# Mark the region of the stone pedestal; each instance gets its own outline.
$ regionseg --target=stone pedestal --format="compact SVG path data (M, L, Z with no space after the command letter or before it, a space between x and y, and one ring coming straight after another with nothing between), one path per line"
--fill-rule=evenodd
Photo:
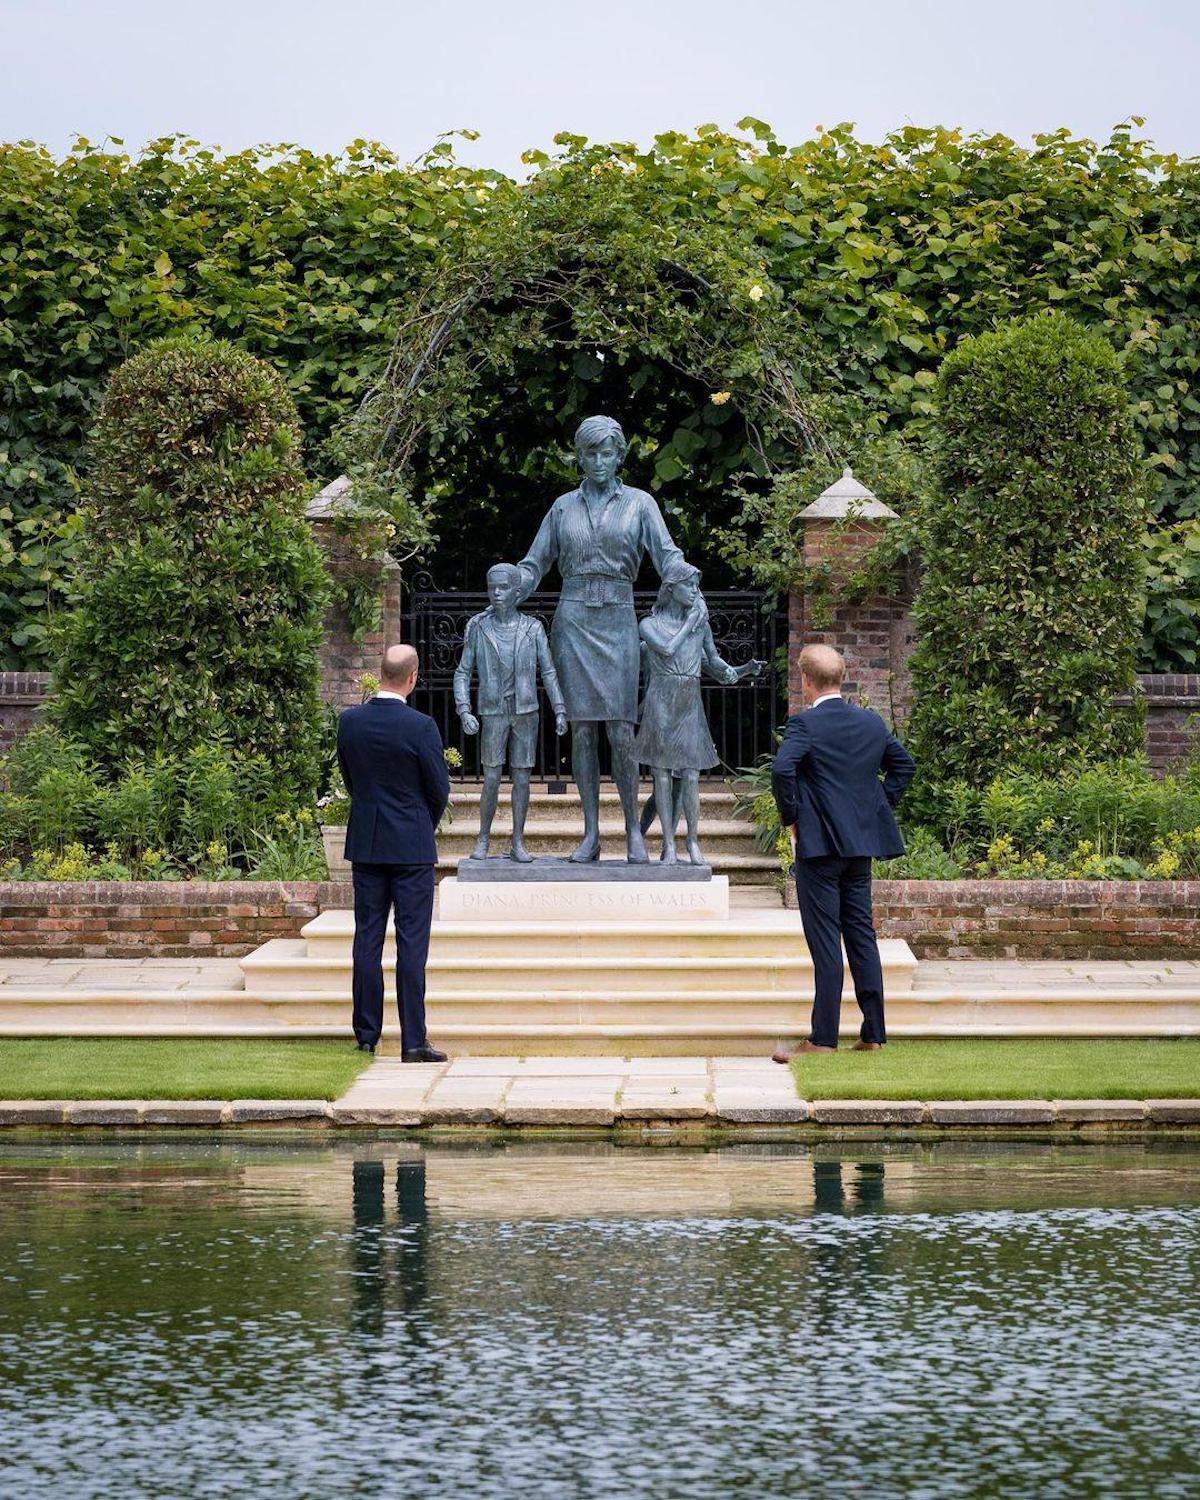
M471 880L449 877L441 882L438 892L438 917L440 921L523 922L655 922L670 921L725 922L729 916L729 877L718 875L708 879L674 881L662 880Z

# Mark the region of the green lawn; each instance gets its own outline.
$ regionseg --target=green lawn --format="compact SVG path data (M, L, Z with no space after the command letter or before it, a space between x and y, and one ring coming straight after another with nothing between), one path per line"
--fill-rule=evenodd
M904 1040L892 1040L881 1053L858 1053L844 1040L836 1054L809 1054L794 1059L792 1066L800 1097L808 1099L861 1098L933 1100L999 1098L1131 1098L1200 1097L1200 1039L1010 1039Z
M0 1099L186 1099L283 1098L332 1099L343 1094L370 1058L355 1050L351 1041L245 1039L0 1038Z

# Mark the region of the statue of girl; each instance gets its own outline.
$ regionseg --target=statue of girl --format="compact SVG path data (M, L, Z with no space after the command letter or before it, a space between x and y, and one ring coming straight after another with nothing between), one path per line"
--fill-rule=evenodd
M654 784L654 801L663 834L661 861L670 865L679 862L675 839L680 808L686 819L688 857L693 864L706 864L698 843L699 774L720 764L703 711L700 683L702 669L727 686L759 674L766 662L754 660L736 668L718 655L700 587L700 571L680 558L668 563L653 611L639 625L647 683L634 750L638 763L651 768ZM679 798L675 796L674 780L679 782Z

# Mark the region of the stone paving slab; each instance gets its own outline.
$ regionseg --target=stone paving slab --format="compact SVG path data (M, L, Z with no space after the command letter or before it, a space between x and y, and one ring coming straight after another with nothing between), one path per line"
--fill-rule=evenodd
M921 1101L890 1101L856 1100L849 1101L821 1100L812 1103L812 1117L817 1123L834 1125L849 1124L868 1124L909 1125L922 1123L927 1117L927 1106Z
M929 1122L936 1124L994 1125L1038 1125L1055 1123L1055 1111L1052 1102L1043 1100L979 1100L975 1101L933 1101L927 1105Z

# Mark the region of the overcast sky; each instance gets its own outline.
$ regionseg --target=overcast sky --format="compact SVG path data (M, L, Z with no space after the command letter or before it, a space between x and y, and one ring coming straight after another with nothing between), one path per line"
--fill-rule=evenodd
M60 152L74 135L122 137L131 150L160 134L180 132L228 149L281 140L333 151L359 136L380 140L409 160L446 130L465 126L482 132L461 158L516 171L520 153L565 128L594 139L649 141L656 132L713 121L729 127L746 113L769 121L786 142L808 137L816 126L851 120L868 140L908 122L1003 132L1020 141L1060 125L1096 138L1129 114L1146 116L1148 132L1164 150L1200 155L1200 0L756 0L284 0L0 0L0 140L35 139Z

